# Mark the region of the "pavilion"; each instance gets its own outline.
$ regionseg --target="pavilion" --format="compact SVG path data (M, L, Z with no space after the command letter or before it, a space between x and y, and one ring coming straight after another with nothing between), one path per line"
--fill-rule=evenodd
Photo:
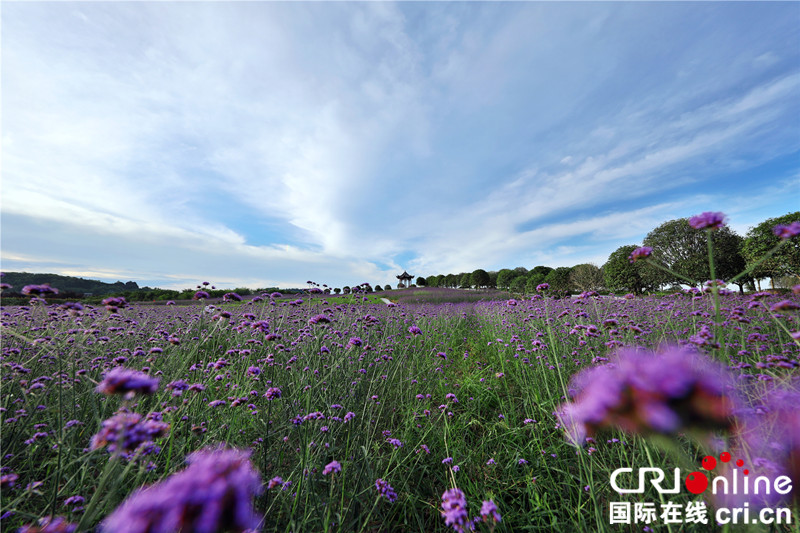
M405 271L401 274L396 276L398 280L400 280L398 284L398 288L407 288L411 285L411 281L414 277Z

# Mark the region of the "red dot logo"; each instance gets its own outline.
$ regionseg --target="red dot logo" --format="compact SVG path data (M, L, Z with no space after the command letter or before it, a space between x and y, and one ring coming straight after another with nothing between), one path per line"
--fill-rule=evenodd
M690 492L694 494L699 494L703 492L707 489L709 482L707 477L701 472L697 471L691 473L686 477L685 482L686 489Z
M742 459L740 459L736 461L736 466L741 467L745 464L744 463Z
M716 459L712 456L708 455L710 456L705 456L702 460L702 467L706 470L713 470L716 466Z
M720 454L720 460L725 463L729 462L731 458L731 456L729 452L724 452Z

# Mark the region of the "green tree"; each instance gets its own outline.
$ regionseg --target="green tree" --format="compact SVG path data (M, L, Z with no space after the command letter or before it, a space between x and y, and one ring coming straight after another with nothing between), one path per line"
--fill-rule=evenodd
M641 272L644 267L645 263L641 261L631 263L629 257L632 252L640 246L635 245L625 245L614 251L602 268L606 287L611 291L620 292L625 291L635 293L639 293L646 287Z
M549 272L545 278L545 282L549 284L551 291L562 292L569 292L569 277L571 269L570 267L558 267Z
M675 275L648 264L644 266L641 272L645 283L657 287L667 284L688 283L690 279L699 285L711 278L708 254L707 235L711 235L714 252L715 275L719 279L730 279L743 270L744 262L739 250L739 237L728 226L709 231L692 228L688 222L688 218L667 221L650 232L644 240L644 245L654 248L650 259L671 269Z
M603 274L600 268L595 265L590 263L576 265L572 268L569 277L569 284L571 289L577 291L596 291L601 289L604 283Z
M455 288L458 286L460 279L456 274L447 274L445 277L445 285L443 286L450 288Z
M553 268L546 266L541 266L541 265L533 268L530 272L530 274L541 275L543 280L553 269Z
M800 212L792 212L779 217L767 219L748 231L742 246L742 254L746 261L748 268L752 268L750 274L757 280L769 277L773 286L776 278L784 276L800 276L800 243L796 237L784 242L778 250L760 264L757 263L782 241L772 230L778 224L788 225L793 222L800 221Z
M470 280L471 285L477 288L488 287L490 281L489 274L483 269L477 269L471 273Z
M527 276L523 275L517 275L512 281L510 285L510 290L515 293L523 294L526 292Z
M515 273L511 270L506 268L499 271L497 277L497 288L507 290L510 286L511 281L515 278Z
M427 286L427 279L421 276L419 277L418 277L416 281L416 285L422 287Z
M466 289L471 287L471 274L467 273L461 273L459 276L459 288L461 288Z
M496 288L497 286L497 280L498 272L496 271L490 271L488 272L489 278L488 288Z

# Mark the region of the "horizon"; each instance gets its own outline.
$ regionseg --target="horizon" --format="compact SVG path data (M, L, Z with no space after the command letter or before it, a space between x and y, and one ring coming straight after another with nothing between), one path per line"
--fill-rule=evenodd
M721 210L736 233L800 208L800 27L795 3L380 3L218 3L12 2L2 4L2 183L0 256L3 271L52 273L105 281L133 281L152 288L183 289L208 281L217 287L302 288L308 279L334 288L362 283L394 285L404 269L416 277L517 267L602 265L619 246L637 244L661 222Z

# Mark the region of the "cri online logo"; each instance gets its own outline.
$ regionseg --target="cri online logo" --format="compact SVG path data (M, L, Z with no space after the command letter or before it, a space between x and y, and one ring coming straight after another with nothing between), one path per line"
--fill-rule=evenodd
M711 482L703 471L694 471L687 475L684 481L685 489L694 494L701 494L711 486L712 494L770 494L771 490L782 495L788 494L792 489L791 478L784 475L771 479L766 476L758 476L750 483L749 469L743 469L739 477L740 470L744 465L744 460L738 459L734 464L739 468L732 468L731 478L724 476L715 476ZM655 474L650 480L651 485L661 494L676 494L680 492L680 468L674 468L674 481L672 487L661 487L667 476L661 468L646 467L638 469L638 485L634 488L621 488L617 481L618 475L626 473L633 473L633 468L619 468L613 471L610 479L610 483L613 489L620 494L631 493L644 493L648 472ZM712 456L707 456L702 459L701 465L703 469L709 472L717 467L717 460ZM723 463L728 463L732 460L730 453L723 451L718 459Z

